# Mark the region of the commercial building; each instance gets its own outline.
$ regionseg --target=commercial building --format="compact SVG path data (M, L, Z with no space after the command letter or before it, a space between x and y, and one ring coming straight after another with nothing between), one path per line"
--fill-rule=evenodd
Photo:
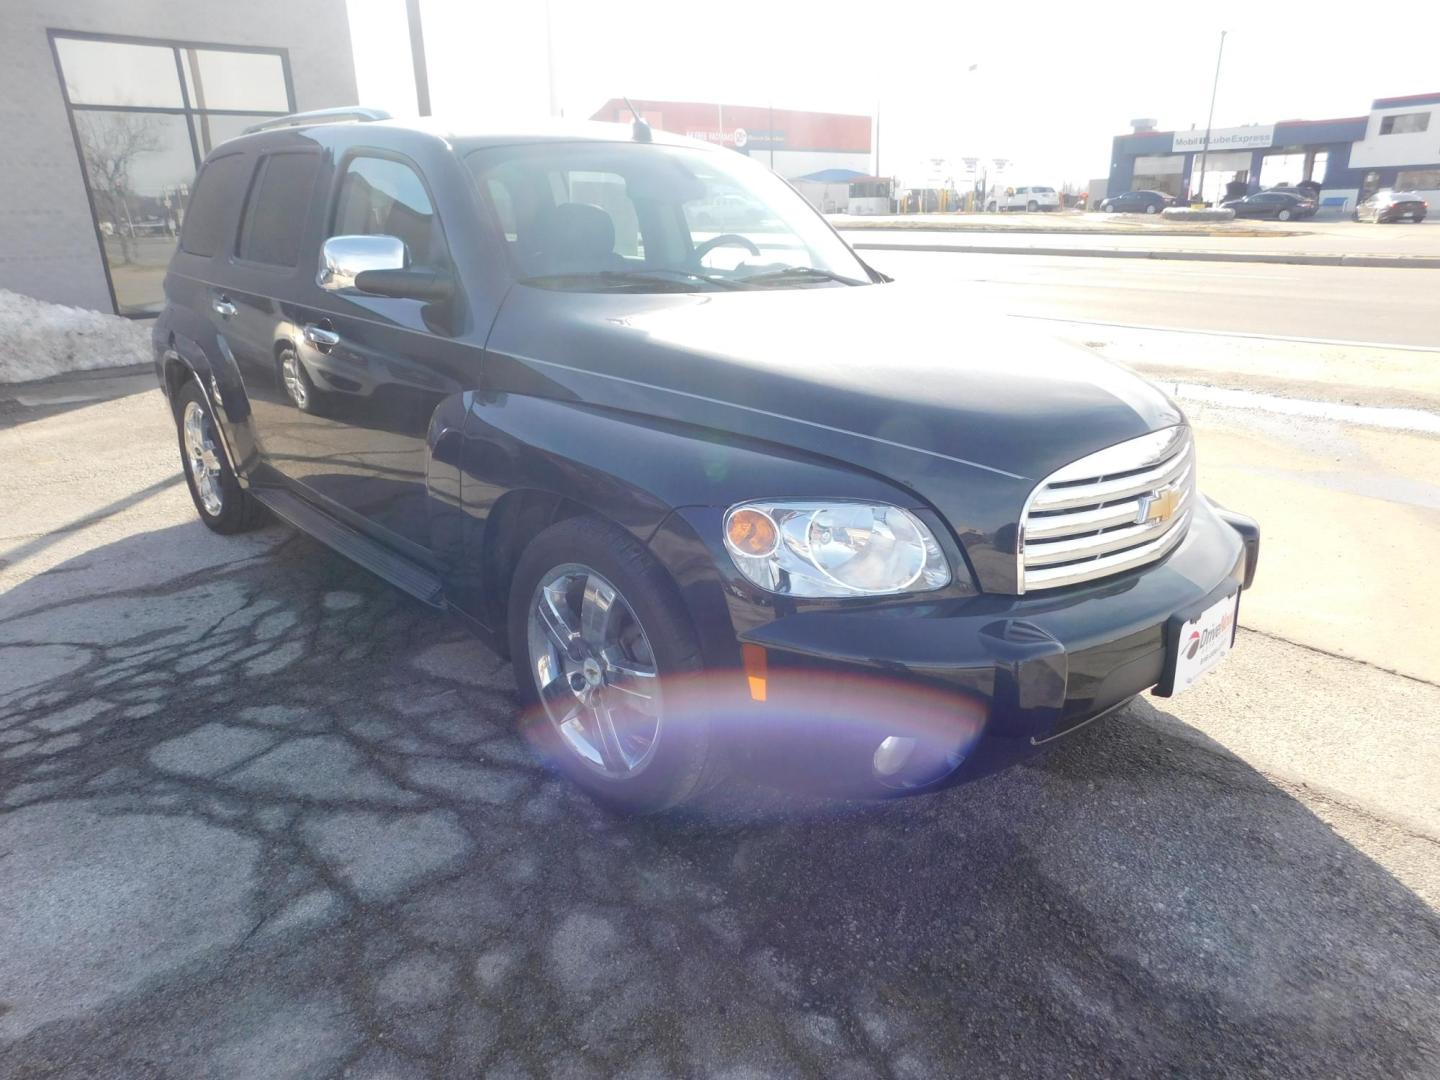
M0 188L9 194L0 221L0 286L51 301L131 315L153 314L161 302L161 282L183 218L197 164L213 145L268 117L306 109L355 104L356 90L345 0L304 0L302 14L293 0L188 0L184 3L153 0L7 0L0 7L0 129L6 148L0 159Z
M821 182L842 183L850 176L865 176L871 169L872 121L870 116L789 110L769 107L665 101L632 100L635 108L653 128L718 144L759 159L788 181L822 173ZM611 99L591 117L599 121L628 122L633 116L623 99Z
M1153 122L1135 121L1136 131L1114 138L1107 196L1137 189L1155 189L1178 195L1199 192L1209 202L1223 197L1230 182L1244 183L1247 192L1310 180L1320 185L1321 208L1344 213L1377 189L1390 188L1421 191L1433 200L1440 197L1440 93L1413 96L1375 99L1368 115L1329 120L1293 121L1211 130L1207 147L1205 130L1152 131ZM1203 157L1205 175L1199 176Z

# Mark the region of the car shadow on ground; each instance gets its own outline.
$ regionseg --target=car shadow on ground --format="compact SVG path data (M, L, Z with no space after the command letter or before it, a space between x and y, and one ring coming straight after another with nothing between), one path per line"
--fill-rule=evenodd
M1298 802L1220 747L1144 703L1070 738L1037 762L949 792L888 803L822 802L739 782L687 816L635 821L608 815L536 763L516 733L510 668L438 615L305 539L277 541L265 557L216 566L224 542L192 524L126 539L83 558L126 563L166 546L193 546L193 567L155 585L60 596L34 578L0 600L0 1076L478 1076L1415 1075L1434 1067L1440 1021L1440 920L1422 901Z

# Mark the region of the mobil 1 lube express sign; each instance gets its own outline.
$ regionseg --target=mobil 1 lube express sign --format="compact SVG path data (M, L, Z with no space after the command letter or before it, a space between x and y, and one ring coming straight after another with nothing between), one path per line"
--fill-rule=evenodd
M1253 125L1244 127L1217 129L1210 130L1208 147L1211 151L1264 149L1272 146L1274 139L1274 125ZM1206 146L1206 133L1203 129L1173 133L1172 153L1203 151Z

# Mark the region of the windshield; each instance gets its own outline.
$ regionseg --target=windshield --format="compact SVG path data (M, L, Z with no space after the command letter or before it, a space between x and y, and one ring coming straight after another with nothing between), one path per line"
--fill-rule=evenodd
M872 282L864 266L800 196L763 166L734 151L597 141L532 144L477 150L466 157L481 193L497 218L515 267L527 285L582 291L705 291L721 289L830 287Z

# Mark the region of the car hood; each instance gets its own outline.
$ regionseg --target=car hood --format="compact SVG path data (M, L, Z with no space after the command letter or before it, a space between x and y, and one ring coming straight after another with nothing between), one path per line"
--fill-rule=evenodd
M1009 552L1003 573L1013 578L1014 528L1030 490L1053 470L1100 448L1183 421L1178 408L1160 391L1127 371L1057 342L1019 320L965 307L949 292L898 284L666 294L576 293L517 286L508 295L487 342L494 389L537 394L655 416L824 456L900 484L944 515L968 548L987 545Z

